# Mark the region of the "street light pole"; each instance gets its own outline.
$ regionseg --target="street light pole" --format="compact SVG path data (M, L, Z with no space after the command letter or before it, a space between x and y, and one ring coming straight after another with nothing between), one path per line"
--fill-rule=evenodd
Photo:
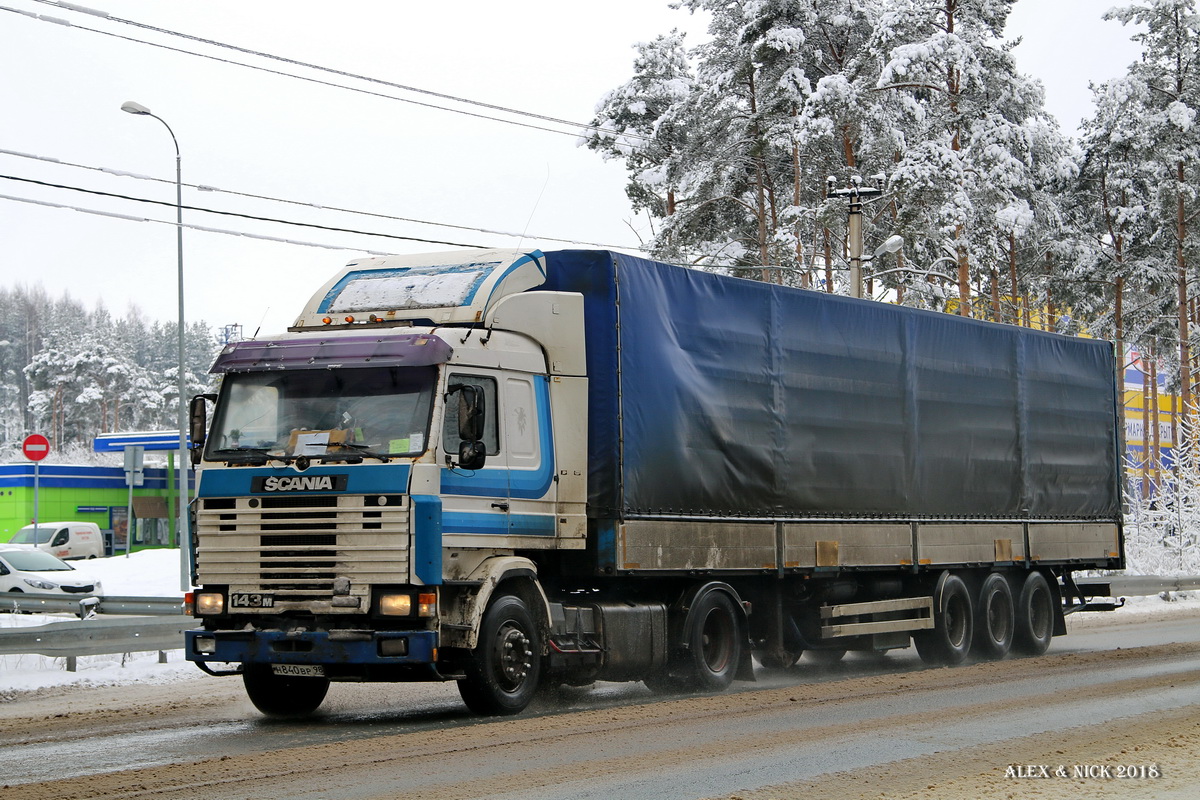
M152 117L164 125L170 135L176 151L176 202L178 309L177 365L178 413L179 442L177 455L178 465L177 537L181 552L180 577L182 591L191 590L191 578L190 559L191 544L188 520L188 453L187 444L188 422L185 371L186 365L183 250L181 154L177 139L168 123L145 107L133 101L127 101L121 106L121 110L132 114Z

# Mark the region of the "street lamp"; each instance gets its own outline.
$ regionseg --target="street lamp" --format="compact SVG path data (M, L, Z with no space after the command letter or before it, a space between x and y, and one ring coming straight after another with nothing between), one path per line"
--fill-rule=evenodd
M190 552L191 546L187 512L188 489L187 410L185 372L185 323L184 300L182 201L181 157L177 138L166 121L154 114L146 107L133 101L127 101L121 106L121 110L131 114L152 117L164 125L171 137L176 151L177 263L178 299L178 423L179 433L178 462L178 518L177 522L178 540L181 551L180 577L182 591L191 590Z

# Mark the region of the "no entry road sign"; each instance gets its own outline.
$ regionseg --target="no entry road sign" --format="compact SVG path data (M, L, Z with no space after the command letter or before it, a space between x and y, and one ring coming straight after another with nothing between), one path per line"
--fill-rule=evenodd
M49 455L50 449L50 444L48 439L44 435L38 434L31 434L24 439L22 446L22 451L26 458L35 462L43 460Z

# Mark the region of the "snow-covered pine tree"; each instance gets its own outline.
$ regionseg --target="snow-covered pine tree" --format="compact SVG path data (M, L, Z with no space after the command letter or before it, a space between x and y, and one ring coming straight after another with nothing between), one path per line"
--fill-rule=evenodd
M668 217L675 213L679 188L679 158L686 142L687 124L680 116L694 83L684 44L684 34L674 31L651 42L637 44L633 76L630 81L605 95L597 105L596 113L584 138L584 144L605 158L623 160L629 177L626 192L635 211L645 211L652 219Z
M1017 71L1010 44L1001 38L1014 0L913 0L891 4L881 18L876 48L888 52L877 89L903 94L907 145L892 171L892 185L902 197L900 223L910 238L918 264L952 263L956 272L959 314L972 313L972 295L991 299L991 309L979 308L978 316L1001 316L999 264L1008 264L1009 292L1020 262L1037 258L1054 234L1057 222L1046 196L1047 185L1069 168L1068 144L1046 112L1041 87Z
M1198 212L1196 185L1200 177L1200 126L1195 114L1200 106L1200 21L1195 0L1142 0L1111 10L1105 17L1138 26L1131 38L1142 46L1143 57L1130 66L1128 86L1133 90L1123 106L1142 129L1138 140L1141 167L1149 176L1150 209L1158 221L1151 238L1161 257L1174 268L1174 311L1177 322L1180 397L1189 413L1192 407L1194 311L1189 284L1196 276L1195 262L1198 243L1193 219Z

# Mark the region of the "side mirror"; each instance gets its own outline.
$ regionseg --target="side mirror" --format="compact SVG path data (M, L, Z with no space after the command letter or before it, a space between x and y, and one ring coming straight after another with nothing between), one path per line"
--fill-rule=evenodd
M485 464L486 460L486 447L482 441L464 441L460 442L459 457L457 466L462 469L475 470L482 468Z
M198 464L201 458L201 454L206 440L207 430L207 402L215 402L217 396L213 394L201 394L193 397L190 402L189 409L189 434L191 442L190 453L190 459L193 465Z
M486 399L482 388L472 384L461 384L450 389L450 393L457 394L457 414L458 430L460 441L458 467L471 470L482 468L486 461L486 445L482 442L486 415Z
M478 441L483 438L486 404L484 393L478 385L465 384L456 387L452 390L458 394L458 418L459 438L468 441Z

